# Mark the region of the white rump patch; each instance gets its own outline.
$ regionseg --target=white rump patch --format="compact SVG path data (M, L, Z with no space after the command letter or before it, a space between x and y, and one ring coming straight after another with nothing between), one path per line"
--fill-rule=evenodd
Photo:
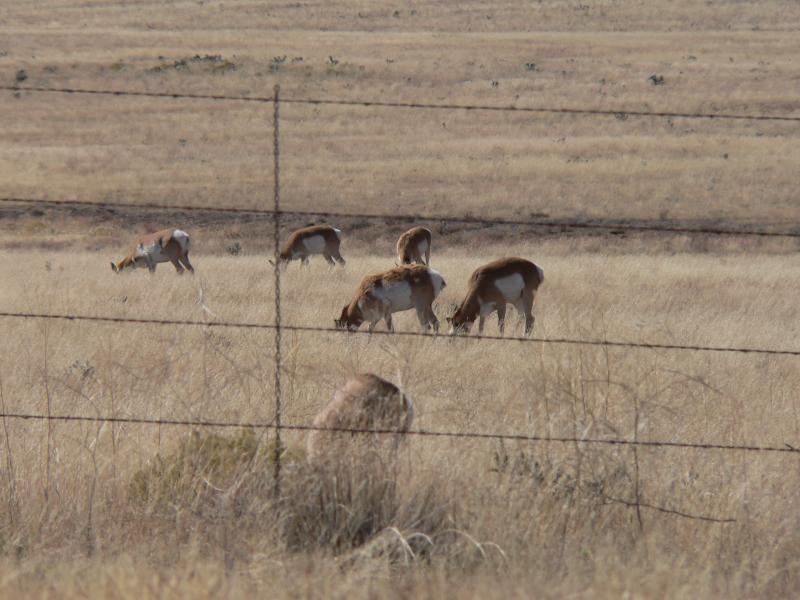
M324 250L326 246L325 238L321 235L313 235L303 239L303 243L306 249L309 254L321 254Z
M189 249L190 243L190 238L187 232L179 229L175 229L173 233L173 239L179 244L181 248L184 253Z
M335 228L333 229L338 239L341 241L341 237L342 231L339 229Z
M428 247L428 243L427 239L423 239L421 240L420 240L417 246L419 254L422 255L427 251Z
M516 301L521 295L524 288L524 280L521 274L515 273L515 274L500 278L495 280L494 284L503 296L506 301L512 303Z
M446 285L445 281L443 277L439 272L432 269L429 269L430 276L432 281L434 293L434 300L438 297L442 290Z

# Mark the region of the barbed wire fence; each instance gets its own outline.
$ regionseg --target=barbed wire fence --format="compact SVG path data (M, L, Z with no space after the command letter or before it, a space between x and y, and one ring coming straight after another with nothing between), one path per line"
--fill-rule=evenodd
M276 496L280 495L281 473L284 452L281 431L325 431L363 435L401 435L437 438L499 440L552 444L604 445L637 448L677 449L782 455L800 453L800 445L730 444L608 438L542 436L504 432L413 430L402 432L390 429L330 428L283 422L282 331L344 335L428 337L434 339L442 337L423 332L351 331L320 327L283 324L281 303L280 242L282 217L293 216L422 222L433 222L551 228L565 231L570 229L664 233L673 234L800 238L800 231L781 231L620 223L591 223L542 219L524 220L415 214L350 213L336 211L286 210L281 207L280 171L280 103L419 109L484 111L509 111L535 113L608 116L623 120L634 117L800 122L800 116L609 110L540 107L472 105L302 98L282 98L277 85L271 97L63 88L0 86L0 91L143 97L216 101L237 101L273 104L273 200L271 209L205 207L152 203L112 202L72 199L29 198L12 196L0 197L0 203L9 205L78 206L114 209L182 211L257 215L273 221L275 314L273 324L222 321L136 318L90 315L0 311L0 318L87 321L121 324L266 329L274 331L274 419L269 422L236 422L205 420L152 419L132 417L40 414L2 410L0 418L54 422L99 422L170 426L268 429L275 431L273 476ZM469 343L481 341L512 343L560 344L702 352L800 356L800 350L775 348L733 347L580 339L471 335L455 338ZM646 508L681 517L719 523L731 523L734 519L696 515L642 501L637 491L636 502L608 496L608 501L632 508Z
M275 428L274 461L274 490L276 498L280 496L280 480L283 448L281 438L282 414L282 334L280 244L281 221L280 188L280 147L279 124L279 99L280 87L276 85L274 89L273 120L273 161L274 177L273 196L274 252L273 266L274 276L274 292L275 314L274 319L275 365L274 378L275 400L275 414L274 418Z
M270 221L287 217L318 217L326 219L358 219L376 221L446 223L487 226L509 226L523 228L541 228L557 230L563 232L574 230L604 231L614 233L652 233L800 239L800 231L776 231L745 228L739 229L700 226L696 227L610 222L606 223L543 219L498 219L470 216L456 216L416 213L397 213L393 214L371 213L354 213L337 211L281 209L277 214L270 209L206 207L146 202L139 203L94 201L73 199L55 199L2 196L0 203L14 205L31 205L47 207L83 207L110 210L127 209L135 211L153 210L179 212L258 216Z

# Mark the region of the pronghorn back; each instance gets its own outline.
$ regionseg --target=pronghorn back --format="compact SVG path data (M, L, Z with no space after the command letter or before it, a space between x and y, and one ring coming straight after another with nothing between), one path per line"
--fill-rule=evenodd
M129 255L116 265L112 261L112 270L116 272L139 266L146 266L151 272L155 270L155 265L162 262L172 262L179 274L183 272L185 266L190 272L194 270L188 259L188 255L191 244L191 239L188 233L181 229L170 228L138 237L134 241Z
M535 290L540 286L544 279L543 270L536 264L526 259L517 257L508 257L495 260L480 267L471 274L469 281L470 288L483 286L503 278L519 274L523 279L526 286L530 286Z
M414 227L401 235L396 245L397 256L400 264L420 263L428 265L430 261L430 252L431 248L432 234L430 230L424 227Z
M280 260L285 261L300 259L305 265L310 255L323 255L331 265L337 260L344 267L345 261L340 252L340 246L342 234L341 230L326 224L309 226L296 230L290 234L280 253Z
M531 331L535 320L532 313L532 309L536 293L544 278L543 270L531 261L517 257L510 257L496 260L480 267L471 274L468 283L468 289L463 300L454 313L448 320L452 326L451 333L459 331L468 331L475 320L479 319L479 330L482 334L485 317L496 311L498 315L498 324L501 335L503 333L507 303L513 305L525 318L525 332L527 336Z
M414 265L398 266L377 274L365 277L361 282L351 302L343 307L340 318L335 320L335 325L339 328L357 328L365 321L370 322L370 331L380 319L385 318L388 330L392 330L391 314L415 308L422 327L432 326L438 330L438 322L432 309L432 303L446 285L443 277L437 272L424 265Z

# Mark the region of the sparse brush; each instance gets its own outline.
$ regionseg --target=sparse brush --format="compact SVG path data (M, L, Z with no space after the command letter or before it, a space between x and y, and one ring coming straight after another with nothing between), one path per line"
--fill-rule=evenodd
M129 498L133 504L143 507L149 512L158 512L183 507L192 507L195 511L199 510L215 496L215 492L226 491L257 457L258 446L254 430L247 429L233 437L210 433L193 432L180 443L175 451L164 457L155 456L148 465L132 475L129 487Z
M463 558L471 552L456 549L469 537L459 533L465 525L459 501L446 495L441 481L434 477L420 477L404 472L392 461L388 461L377 452L301 465L288 477L280 503L280 535L291 550L309 552L324 550L340 557L341 564L352 565L367 559L382 558L393 564L424 560Z

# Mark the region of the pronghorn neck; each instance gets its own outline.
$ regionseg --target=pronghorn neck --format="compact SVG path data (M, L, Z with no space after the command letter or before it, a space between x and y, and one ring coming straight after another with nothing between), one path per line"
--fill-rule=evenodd
M481 303L479 297L479 290L477 289L470 289L461 305L456 311L454 315L454 319L459 325L467 322L471 323L476 319L480 311L480 307Z
M343 307L340 318L336 322L336 326L341 329L356 328L360 327L364 320L362 311L358 303L358 299L355 299L349 304Z
M135 259L131 254L121 260L116 266L116 271L121 272L127 268L136 268L136 263Z
M343 318L344 322L355 327L359 327L363 322L364 319L362 310L357 299L349 304L345 309Z

